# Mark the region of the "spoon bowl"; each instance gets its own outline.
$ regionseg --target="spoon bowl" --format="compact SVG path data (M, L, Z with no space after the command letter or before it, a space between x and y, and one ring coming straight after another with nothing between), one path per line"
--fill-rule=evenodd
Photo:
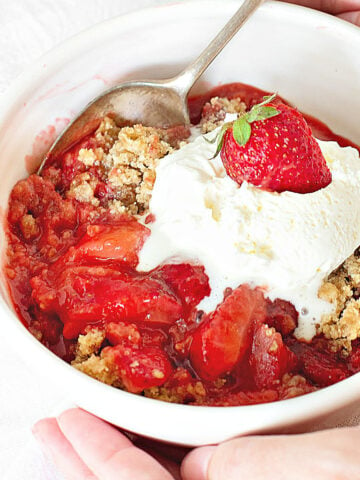
M112 117L119 126L141 124L148 126L165 128L174 125L186 124L190 123L186 97L173 87L176 83L171 79L160 81L141 81L127 82L108 90L103 94L94 99L71 123L55 141L39 169L39 173L45 164L68 149L87 135L91 134L99 125L102 119L106 116Z
M177 76L166 80L148 81L133 81L121 84L105 92L90 102L68 126L55 141L41 163L37 173L40 174L45 165L51 163L52 159L64 152L84 137L94 131L106 115L114 119L119 126L141 123L146 126L159 127L166 127L190 123L187 101L187 96L192 86L246 21L265 0L245 0L240 7L226 24L195 61L188 66Z

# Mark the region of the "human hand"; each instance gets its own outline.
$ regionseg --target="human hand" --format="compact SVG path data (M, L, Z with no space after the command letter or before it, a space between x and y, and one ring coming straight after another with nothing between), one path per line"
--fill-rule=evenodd
M311 478L318 480L353 480L360 479L360 457L358 453L358 446L360 442L360 427L355 427L330 430L314 433L297 435L258 436L240 438L223 443L218 446L197 448L188 454L182 462L181 469L177 463L152 451L152 455L137 447L124 435L115 428L81 409L72 409L65 412L58 417L41 420L35 426L33 431L44 451L53 461L66 480L181 480L259 480L274 478L281 480L307 480Z
M58 418L47 418L39 421L33 428L33 433L45 454L55 465L66 480L180 480L179 467L181 456L181 450L176 462L170 458L174 457L172 447L164 447L167 456L160 454L152 445L151 441L142 441L142 448L137 447L123 434L118 430L100 419L78 408L65 411Z
M360 480L360 460L358 450L358 443L360 439L360 427L350 427L298 435L256 436L239 438L223 443L216 447L203 447L193 450L183 461L181 471L183 480L262 480L275 478L279 480Z
M337 16L356 25L360 26L360 0L285 0L289 3L293 3L304 6L323 11L324 12L336 15Z

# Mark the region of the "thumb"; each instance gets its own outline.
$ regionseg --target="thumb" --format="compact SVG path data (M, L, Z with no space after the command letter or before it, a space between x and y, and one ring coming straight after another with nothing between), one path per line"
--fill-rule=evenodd
M228 441L216 447L204 447L193 450L183 461L181 473L183 480L261 480L273 478L280 480L297 480L301 479L332 480L338 479L347 480L360 479L360 460L358 449L360 438L360 427L350 427L298 435L258 436L240 438Z
M191 451L184 459L181 465L181 478L184 480L208 480L208 475L209 465L218 447L212 446L206 447L201 447Z
M182 480L239 480L239 478L257 480L267 477L247 476L248 472L249 455L251 458L252 462L257 462L253 456L259 446L257 442L257 437L244 437L225 442L217 446L211 446L198 448L189 453L183 461L181 468Z
M215 446L197 448L188 454L183 461L181 468L182 480L261 480L273 478L275 473L277 480L303 479L314 478L318 480L330 480L330 477L318 476L320 477L307 476L306 471L304 476L293 476L289 474L294 466L293 458L299 449L301 444L304 440L303 436L253 436L234 439ZM349 477L340 477L345 479Z

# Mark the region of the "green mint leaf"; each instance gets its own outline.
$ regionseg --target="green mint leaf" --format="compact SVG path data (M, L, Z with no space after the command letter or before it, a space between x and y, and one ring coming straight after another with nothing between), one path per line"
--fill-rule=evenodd
M248 115L244 115L234 122L233 127L233 134L234 138L239 145L241 146L246 144L250 137L251 133L251 127L248 121L247 116Z
M231 128L232 123L224 123L219 133L215 137L213 140L207 140L205 136L204 138L210 143L215 143L213 142L217 141L217 147L215 152L213 156L210 160L211 160L217 156L221 150L223 145L224 140L224 136L226 132L229 128Z
M260 107L269 103L273 100L274 100L277 94L275 92L274 94L266 96L263 97L263 101L257 105L256 106Z
M248 122L251 123L255 121L262 120L266 118L268 118L275 115L271 115L268 117L266 115L259 113L265 111L262 109L267 108L273 108L273 110L276 110L272 107L264 107L266 104L270 102L275 98L276 94L272 94L274 95L264 97L264 100L260 103L253 106L250 111L246 114L248 118Z
M249 123L251 123L254 121L259 121L267 119L275 116L280 114L280 112L276 108L267 106L263 106L258 109L256 113L256 117L252 120L248 119Z
M252 109L247 113L246 114L248 123L252 123L257 120L258 115L261 108L259 105L256 105L252 107Z
M216 150L212 158L211 159L211 160L215 158L220 152L222 148L223 144L223 138L222 136L221 140L219 140Z

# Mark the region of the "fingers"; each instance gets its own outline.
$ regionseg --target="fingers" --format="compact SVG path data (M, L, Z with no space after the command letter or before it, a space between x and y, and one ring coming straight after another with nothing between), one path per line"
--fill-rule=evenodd
M204 447L198 448L194 450L187 455L182 463L181 468L181 475L183 480L208 480L209 465L216 452L219 447L210 446L208 447Z
M74 450L61 431L55 418L49 418L39 421L33 428L33 433L35 437L40 444L44 452L52 461L56 466L66 480L98 480L83 462Z
M316 9L328 13L336 15L340 18L345 20L358 26L360 26L360 0L285 0L289 3L292 3L311 8Z
M288 2L323 11L327 13L335 14L335 15L344 13L345 12L351 12L355 11L360 10L360 0L287 0Z
M338 17L343 19L354 24L358 26L360 26L360 5L358 11L354 11L348 12L338 15Z
M58 423L60 428L64 435L82 460L96 476L104 480L131 480L135 479L140 480L173 480L168 471L149 455L136 447L123 435L117 429L88 413L79 409L70 409L59 416Z
M279 480L307 480L311 478L318 480L354 480L360 477L360 462L357 446L360 440L360 427L337 429L316 433L301 435L250 437L246 437L228 441L216 447L205 447L194 450L184 460L181 470L183 480L262 480L266 478L275 478Z
M144 450L161 465L168 471L173 478L173 480L183 480L181 479L180 470L180 465L167 458L160 454L155 450L154 450L147 448L142 448L142 450Z
M128 435L129 436L134 445L147 452L169 471L175 480L181 480L180 473L180 465L185 456L190 450L189 448L175 446L137 436L132 434Z
M72 409L65 412L57 419L43 419L34 426L33 431L36 438L40 443L45 453L48 454L66 480L132 480L173 480L177 477L172 477L168 471L147 453L133 445L128 438L121 434L117 429L88 413L79 409Z

